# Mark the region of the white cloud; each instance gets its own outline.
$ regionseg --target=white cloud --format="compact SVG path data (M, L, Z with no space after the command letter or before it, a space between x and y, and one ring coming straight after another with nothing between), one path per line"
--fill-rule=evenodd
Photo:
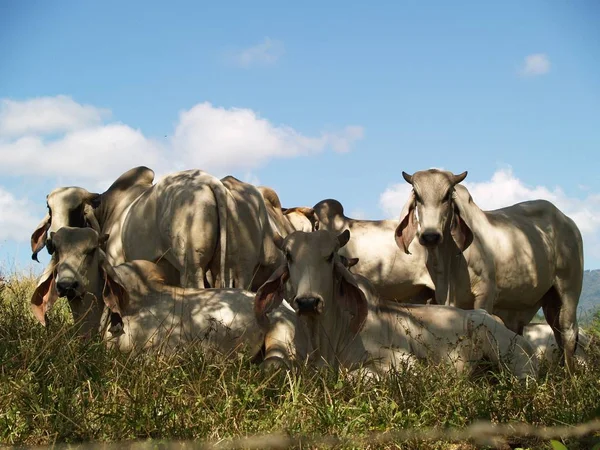
M509 168L496 171L490 181L476 182L470 182L466 180L463 183L470 192L474 202L483 210L490 210L504 207L527 200L540 199L549 200L563 212L575 221L583 235L585 250L595 257L600 257L600 203L600 194L586 193L585 198L569 197L560 187L530 186L514 176L513 171ZM401 210L407 200L411 188L408 183L404 182L390 186L380 197L380 207L388 217L398 219Z
M181 113L172 142L173 151L194 167L209 168L217 172L238 169L254 169L262 165L269 159L276 157L289 157L320 152L328 146L339 152L347 151L352 143L363 136L362 127L347 127L339 133L324 133L319 137L308 137L287 126L276 126L249 109L239 108L226 109L213 106L209 103L200 103L189 110Z
M398 219L404 205L408 199L408 197L412 188L407 182L404 181L390 186L380 195L379 204L386 217L391 218Z
M351 144L363 136L363 127L349 126L337 132L325 132L315 137L306 136L288 126L273 124L250 109L216 107L207 102L198 104L188 110L181 112L172 138L159 141L147 138L141 131L120 123L100 123L88 113L93 107L74 104L70 111L81 111L82 117L66 114L59 107L58 120L48 116L44 126L47 131L53 123L54 136L42 136L35 133L43 128L36 118L23 112L36 103L35 99L20 103L11 101L11 107L3 112L9 130L22 130L20 135L0 137L0 173L22 176L32 174L87 182L93 188L106 183L130 168L139 165L147 165L156 171L157 177L176 170L200 168L220 177L237 170L251 172L274 158L286 158L318 153L328 148L338 152L349 151ZM58 97L55 105L64 105L65 97ZM51 101L45 97L43 105L51 105ZM66 130L57 136L58 129ZM32 122L24 121L29 116ZM19 127L10 124L19 122Z
M18 199L11 193L0 187L0 239L11 239L19 241L27 240L31 232L40 220L33 217L29 212L34 209L28 200L22 199Z
M266 37L261 43L241 50L231 52L227 55L227 59L236 65L245 68L247 68L253 65L269 65L273 64L284 54L285 50L283 42Z
M101 123L103 118L108 117L110 112L107 110L88 105L80 105L67 96L60 95L55 97L43 97L35 98L24 101L17 101L6 99L0 100L0 136L16 136L28 134L43 134L75 130Z
M550 62L546 54L542 53L533 54L526 56L524 62L523 66L519 72L524 76L536 76L543 75L549 72L550 68Z

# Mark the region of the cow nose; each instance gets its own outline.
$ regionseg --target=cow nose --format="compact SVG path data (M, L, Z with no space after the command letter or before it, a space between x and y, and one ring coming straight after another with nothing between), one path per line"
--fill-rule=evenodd
M77 281L73 278L64 278L56 283L57 291L61 297L66 296L70 292L76 291L79 285Z
M441 234L437 232L426 232L421 235L421 243L426 246L435 246L440 243L441 238Z
M297 306L298 314L310 314L318 312L318 307L321 300L315 297L304 297L300 298L296 298L295 302Z

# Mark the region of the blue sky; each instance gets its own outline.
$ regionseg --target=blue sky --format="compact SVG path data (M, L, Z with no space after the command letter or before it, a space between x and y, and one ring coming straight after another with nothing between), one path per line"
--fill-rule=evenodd
M400 173L433 167L469 173L466 182L478 204L487 209L533 198L547 197L576 220L584 233L587 269L600 268L600 28L600 4L591 0L575 2L536 1L480 2L381 2L377 4L338 2L304 2L292 5L279 2L155 2L7 1L0 4L0 224L0 266L29 267L29 235L44 213L45 195L55 186L76 184L98 192L131 166L147 163L159 174L184 168L198 167L220 176L230 174L275 188L286 206L312 205L325 198L338 198L351 216L376 219L397 216L408 192Z

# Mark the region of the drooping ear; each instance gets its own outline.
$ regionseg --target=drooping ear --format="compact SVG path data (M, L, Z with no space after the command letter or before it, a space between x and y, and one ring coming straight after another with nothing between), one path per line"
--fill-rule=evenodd
M84 206L84 216L87 223L89 227L93 229L100 234L101 230L101 229L98 221L94 213L94 207L90 204L86 203Z
M416 234L417 226L415 219L415 202L414 191L411 191L408 201L405 204L400 216L400 222L395 231L395 239L398 247L407 254L410 254L408 250L409 247Z
M51 218L49 213L47 213L42 221L38 225L32 234L31 238L32 260L39 262L37 255L43 248L45 246L47 238L47 231L50 227L51 223Z
M368 303L364 293L358 286L353 276L340 261L336 261L334 267L334 274L336 279L340 279L340 283L336 288L334 294L335 299L341 307L349 312L352 316L350 324L350 330L354 333L359 333L364 325L368 314Z
M285 283L289 277L289 270L287 264L282 264L258 290L255 296L254 303L254 310L255 316L260 326L265 328L269 326L269 321L267 317L268 313L279 306L283 300Z
M406 182L412 185L413 183L413 176L403 171L402 170L402 175Z
M104 303L111 311L111 331L114 332L113 327L123 326L122 317L123 313L129 302L129 296L125 287L112 266L108 261L103 251L99 249L100 257L101 272L104 278L103 299Z
M43 326L46 326L46 314L52 307L58 298L58 294L55 287L55 282L57 259L54 255L39 280L36 288L31 298L30 305L32 311L34 315Z
M347 268L349 269L350 268L357 264L359 260L359 258L348 258L342 255L338 255L342 264Z
M473 240L473 235L472 231L465 221L463 220L461 216L458 208L455 203L454 207L451 228L451 234L457 246L461 251L465 251L471 244Z
M463 181L466 177L468 173L468 171L464 171L463 173L456 175L454 175L452 180L452 184L455 185Z
M337 236L337 239L339 244L339 248L341 248L345 246L348 242L350 238L350 233L349 229L347 229Z
M359 262L359 258L348 258L347 261L347 268L350 268L357 264Z

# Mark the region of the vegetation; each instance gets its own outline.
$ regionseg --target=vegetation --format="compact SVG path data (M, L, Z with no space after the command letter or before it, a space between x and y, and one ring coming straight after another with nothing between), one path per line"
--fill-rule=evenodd
M299 369L289 372L262 372L259 367L239 357L225 361L206 357L195 348L186 349L168 358L148 354L127 355L108 350L99 342L84 342L74 337L66 302L60 300L50 315L50 325L47 330L35 321L29 310L29 300L34 284L33 279L14 277L4 282L0 297L0 443L37 445L67 442L161 439L178 440L192 439L212 440L279 431L293 435L365 436L371 432L424 427L464 427L478 420L491 420L494 424L515 421L548 426L581 423L600 416L600 352L596 350L589 368L578 367L576 375L570 379L558 368L546 369L538 383L520 383L505 373L483 373L474 380L453 376L442 367L421 365L417 370L394 373L384 381L375 383L322 371ZM551 449L550 442L529 438L514 438L512 444L525 448ZM590 449L599 438L589 437L563 441L569 449ZM408 448L450 449L449 442L409 443ZM465 444L461 448L481 448ZM600 330L600 314L596 326Z
M589 319L589 313L600 308L600 270L588 270L584 272L582 293L581 294L579 304L579 314L585 319Z

